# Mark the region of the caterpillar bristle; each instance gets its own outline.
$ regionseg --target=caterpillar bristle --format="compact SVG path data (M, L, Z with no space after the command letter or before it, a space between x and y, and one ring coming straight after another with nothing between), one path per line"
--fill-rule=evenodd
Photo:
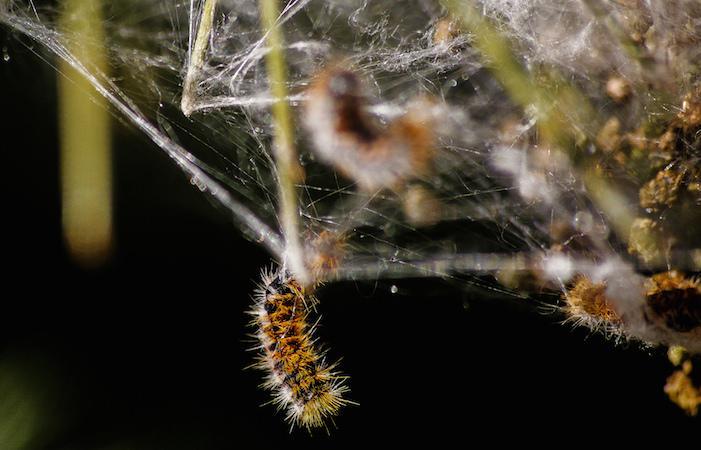
M313 335L319 319L310 325L308 318L316 303L315 297L305 294L305 289L286 270L269 268L262 271L260 284L255 292L253 309L249 312L254 316L252 324L256 329L255 336L260 344L255 348L261 351L254 366L268 373L261 386L265 389L272 391L272 398L270 402L286 412L286 419L292 427L301 427L310 431L320 428L328 429L329 424L334 425L333 419L345 405L354 403L344 398L349 390L346 384L347 377L336 372L337 363L328 364L325 357L326 351L319 348L317 340Z

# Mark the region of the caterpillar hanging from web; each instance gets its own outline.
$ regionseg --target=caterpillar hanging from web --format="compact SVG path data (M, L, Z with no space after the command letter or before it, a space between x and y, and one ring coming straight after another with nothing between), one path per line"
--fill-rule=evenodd
M294 427L301 427L311 431L316 428L328 428L343 406L356 403L344 398L349 390L346 382L347 378L336 371L337 363L327 364L324 351L319 348L314 337L315 323L309 322L317 300L283 268L263 270L261 282L254 296L254 304L250 313L254 317L252 324L256 329L255 336L259 344L257 348L260 352L255 366L267 373L262 386L273 393L272 403L285 412L287 421Z

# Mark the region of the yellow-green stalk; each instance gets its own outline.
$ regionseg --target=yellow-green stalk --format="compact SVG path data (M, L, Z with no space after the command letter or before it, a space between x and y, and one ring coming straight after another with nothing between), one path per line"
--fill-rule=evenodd
M72 68L67 62L59 61L58 106L61 156L60 163L63 232L67 248L72 258L79 264L85 266L95 266L104 262L109 257L112 244L112 176L110 116L106 100L95 92L89 81ZM61 29L67 37L66 46L82 64L95 73L108 73L108 63L104 45L104 37L102 6L101 1L66 0L61 15Z
M294 133L290 108L287 102L288 93L287 86L287 71L283 46L283 35L278 25L279 11L278 0L260 0L260 9L262 26L265 31L268 50L266 54L266 66L271 92L274 98L272 109L272 117L274 128L274 139L273 143L279 189L279 212L282 229L286 242L286 256L288 267L302 285L313 282L309 277L304 261L299 232L299 214L296 184L303 180L303 171L299 163L294 143Z

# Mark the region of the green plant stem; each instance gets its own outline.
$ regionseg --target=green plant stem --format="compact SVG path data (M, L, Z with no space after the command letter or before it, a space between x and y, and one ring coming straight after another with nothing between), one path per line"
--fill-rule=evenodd
M61 60L58 65L60 75L57 84L61 156L60 161L63 232L69 254L78 264L88 267L99 266L109 258L113 243L111 137L110 116L106 100L97 94L91 83L65 61ZM101 74L107 74L109 70L108 56L104 48L105 34L101 1L66 0L63 4L60 20L60 29L72 38L68 43L68 48L82 64Z
M266 55L266 67L271 91L275 100L272 107L272 116L274 128L274 139L273 144L277 171L280 199L279 212L283 234L286 241L286 256L289 267L300 283L307 284L311 282L305 266L299 232L299 214L296 184L303 179L303 171L299 164L294 142L294 134L290 108L286 100L288 96L286 63L283 48L283 37L277 21L279 16L278 0L260 0L260 9L263 28L266 32L268 51Z

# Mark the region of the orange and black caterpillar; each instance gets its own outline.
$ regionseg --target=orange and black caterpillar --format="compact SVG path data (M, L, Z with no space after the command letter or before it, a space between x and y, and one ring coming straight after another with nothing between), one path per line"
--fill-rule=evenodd
M273 399L279 410L286 410L286 418L292 427L300 426L309 430L327 426L346 404L353 403L343 397L349 390L345 383L346 378L335 371L336 364L327 364L324 355L315 345L313 334L314 326L308 323L310 311L316 301L313 296L305 294L304 288L284 269L262 271L262 281L255 293L254 304L251 313L254 317L252 324L256 329L255 336L260 344L256 347L260 352L256 366L268 373L262 387L272 391Z

